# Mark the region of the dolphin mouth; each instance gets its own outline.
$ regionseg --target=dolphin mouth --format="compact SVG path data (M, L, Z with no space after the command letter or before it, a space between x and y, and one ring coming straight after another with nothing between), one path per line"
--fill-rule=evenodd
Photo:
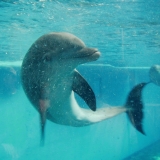
M94 54L95 56L95 54L100 56L101 53L98 51L94 52L92 55Z
M100 51L99 53L98 49L89 48L85 48L81 50L75 55L74 59L75 58L83 58L92 57L96 57L94 56L99 57L100 55Z
M95 55L100 55L100 52L98 51L94 51L96 52L85 54L87 55L83 55L75 58L82 58L89 57Z
M95 60L99 58L101 53L97 50L99 49L91 48L89 48L85 47L87 48L82 48L82 49L76 52L71 52L67 54L62 55L60 59L87 59L90 60L88 59L92 60L91 59Z

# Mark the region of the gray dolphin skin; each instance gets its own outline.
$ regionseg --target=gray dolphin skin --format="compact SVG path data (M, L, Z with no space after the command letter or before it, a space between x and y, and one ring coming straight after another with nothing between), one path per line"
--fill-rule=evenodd
M155 84L156 85L160 86L160 65L155 65L151 66L151 67L149 71L149 75L151 82Z
M76 127L80 127L93 124L107 119L115 116L124 112L126 112L131 122L136 129L144 135L142 124L143 116L142 108L143 110L142 98L141 94L142 90L147 83L143 83L139 84L133 88L129 94L125 105L123 106L101 108L97 109L96 106L96 100L95 95L93 91L90 86L80 73L75 69L78 65L97 60L100 56L100 52L94 48L89 48L85 46L84 42L77 37L69 33L61 32L51 32L53 33L46 34L37 39L30 48L25 56L22 64L21 73L22 85L25 92L28 98L35 108L40 114L41 134L41 142L44 143L44 131L45 127L46 119L58 124L71 126ZM80 107L74 96L74 92L78 94L86 103L90 109L85 109Z

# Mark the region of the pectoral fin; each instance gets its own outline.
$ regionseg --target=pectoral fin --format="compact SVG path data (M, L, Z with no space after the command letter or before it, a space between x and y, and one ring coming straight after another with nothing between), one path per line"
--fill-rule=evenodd
M81 76L79 72L75 70L74 73L74 78L72 88L72 90L76 93L84 100L91 110L96 111L96 98L94 93L92 89L85 79Z
M39 113L40 111L40 116L41 128L41 145L45 144L44 143L44 132L46 121L46 113L47 109L49 106L49 100L45 100L41 99L39 101L40 109Z
M50 106L50 101L48 97L49 97L50 90L48 88L47 90L47 85L45 85L45 87L41 89L39 103L39 109L40 117L41 133L41 145L44 145L44 143L45 132L44 129L45 131L46 117L47 110Z

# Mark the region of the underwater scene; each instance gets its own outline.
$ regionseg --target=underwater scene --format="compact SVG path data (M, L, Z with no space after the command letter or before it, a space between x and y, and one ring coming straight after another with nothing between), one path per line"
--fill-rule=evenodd
M120 160L160 160L160 4L159 0L151 0L149 1L141 0L68 0L0 0L0 114L0 160L7 160Z

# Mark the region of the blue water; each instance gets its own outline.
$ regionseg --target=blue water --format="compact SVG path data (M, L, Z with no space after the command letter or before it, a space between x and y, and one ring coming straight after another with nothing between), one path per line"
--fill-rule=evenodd
M22 89L20 81L20 69L21 63L25 54L31 45L37 38L46 33L54 31L54 32L63 31L72 33L84 41L87 46L99 48L102 56L95 62L85 65L79 66L78 69L92 87L96 95L98 108L109 104L115 106L124 104L128 93L132 87L141 82L149 82L148 72L150 67L155 64L160 64L160 4L159 0L148 1L140 0L79 0L81 1L67 0L0 0L0 63L0 101L0 114L0 159L7 160L26 160L30 159L49 160L112 160L121 160L157 141L160 139L160 117L158 113L160 113L160 88L153 84L149 84L145 89L143 93L143 98L145 107L144 128L146 135L145 137L135 130L128 120L126 115L123 114L103 122L91 126L79 128L74 128L55 124L48 121L46 128L46 140L44 148L39 146L40 133L39 116L26 97ZM6 67L10 67L14 68L11 72L14 78L15 86L7 85L10 81L6 84L3 78L6 72ZM81 105L86 105L80 100ZM157 155L153 156L158 159Z
M158 0L149 1L141 0L122 0L94 1L85 0L79 1L69 0L71 1L41 0L37 1L31 0L2 0L0 3L0 25L1 33L0 37L1 45L1 53L4 60L18 61L23 59L24 55L30 46L39 36L52 31L66 31L74 34L83 40L88 46L97 47L102 53L101 61L106 64L108 63L112 65L121 66L149 66L155 63L159 63L158 61L160 50L160 41L159 37L160 33L160 4Z

